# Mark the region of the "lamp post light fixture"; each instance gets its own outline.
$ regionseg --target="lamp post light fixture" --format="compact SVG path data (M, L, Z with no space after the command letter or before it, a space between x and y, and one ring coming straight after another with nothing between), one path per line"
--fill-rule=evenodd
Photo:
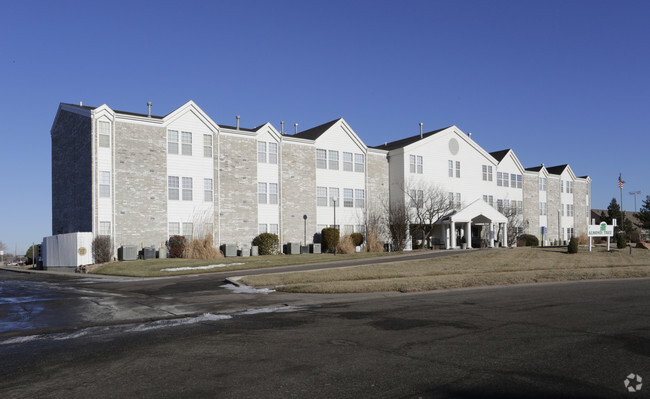
M334 214L334 231L335 229L337 236L338 234L336 222L336 212L337 198L331 197L332 201L333 201L334 211L333 216ZM334 248L334 255L336 255L336 248ZM338 240L338 237L337 238Z
M304 216L303 214L304 226L304 245L307 245L306 236L306 224L307 218L308 218L306 214Z

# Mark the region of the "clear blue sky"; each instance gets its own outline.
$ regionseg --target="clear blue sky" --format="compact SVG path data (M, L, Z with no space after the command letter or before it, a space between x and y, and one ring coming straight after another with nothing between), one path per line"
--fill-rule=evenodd
M641 190L638 206L649 192L648 155L650 139L650 2L644 1L282 1L247 1L11 2L3 5L0 19L0 115L2 126L0 161L0 241L21 252L51 233L51 147L49 131L60 101L96 106L106 103L114 109L146 113L146 101L153 101L153 114L165 115L191 98L218 123L233 125L238 114L244 127L251 127L270 121L279 128L280 119L303 130L342 116L369 146L417 134L422 121L425 131L456 124L489 152L512 147L525 167L569 163L576 174L592 176L593 208L605 208L613 197L619 198L617 179L620 172L627 182L623 192L624 210L632 210L634 199L627 192Z

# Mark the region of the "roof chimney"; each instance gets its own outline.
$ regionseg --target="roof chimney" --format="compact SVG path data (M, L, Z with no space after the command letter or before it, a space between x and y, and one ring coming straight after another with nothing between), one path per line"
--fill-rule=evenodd
M420 137L422 140L423 136L423 123L421 122L419 123L420 129Z
M468 137L471 138L472 134L471 132L468 132Z
M151 117L151 112L152 102L148 101L150 102L147 102L148 110L148 117Z
M236 117L236 129L239 130L240 126L240 117L238 114Z
M84 106L83 105L82 101L80 101L79 104L80 107Z
M295 123L295 134L299 133L298 132L298 123Z
M281 134L284 134L284 121L282 121L280 122L281 126Z

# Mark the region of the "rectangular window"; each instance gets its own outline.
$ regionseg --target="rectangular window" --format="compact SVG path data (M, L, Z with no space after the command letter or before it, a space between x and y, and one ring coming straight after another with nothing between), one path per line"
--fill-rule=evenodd
M317 206L327 206L328 202L327 195L327 188L325 187L317 187L317 193L316 191L317 201Z
M267 228L267 224L259 224L258 227L258 234L268 233L266 232L268 232Z
M561 216L565 216L565 204L561 204Z
M519 189L522 189L523 185L522 183L523 177L522 175L517 175L517 186L515 186Z
M352 234L354 231L354 225L344 225L343 233L346 235Z
M170 222L169 225L168 230L169 228L169 236L173 236L180 235L180 224L177 222Z
M492 170L492 166L488 165L483 165L482 168L483 181L493 181Z
M449 205L450 207L454 207L454 194L453 192L449 192L448 195Z
M505 199L503 204L504 208L505 213L510 211L510 200L506 199Z
M278 204L278 184L276 183L269 183L269 204Z
M343 152L343 170L346 171L353 171L353 154L348 152Z
M203 135L204 156L205 157L211 158L212 156L212 135Z
M213 200L213 180L211 179L204 179L204 201L208 202L212 202Z
M103 198L110 198L110 172L106 171L100 171L99 174L99 196Z
M410 173L416 173L416 156L414 155L410 155L409 157Z
M111 234L111 222L101 221L100 222L99 231L99 235L102 236L110 236Z
M171 200L179 200L179 177L177 176L168 176L168 199Z
M359 172L363 173L365 170L365 158L364 154L354 154L354 159L355 165L354 163L355 172Z
M258 141L257 146L258 144L258 162L261 163L266 163L267 161L266 142L262 141Z
M189 243L192 240L193 236L193 224L191 223L184 223L182 224L183 230L183 235Z
M355 207L358 208L364 208L365 204L365 193L363 189L355 189Z
M182 144L182 155L192 155L192 133L190 132L181 132Z
M493 207L494 206L493 201L493 196L491 195L483 195L483 198L484 202L488 203L489 205Z
M110 123L106 121L99 121L98 126L99 147L110 147Z
M316 164L317 168L322 169L326 169L327 167L327 153L325 149L317 149L316 152Z
M415 193L415 197L416 205L418 208L422 208L423 206L424 201L423 200L423 190L417 190Z
M497 210L502 213L504 212L504 204L502 199L498 199L497 202Z
M569 237L573 237L574 235L574 228L570 227L572 228L567 228L567 233Z
M179 152L179 142L178 131L173 130L169 130L168 133L168 153L171 154L178 154Z
M546 191L546 178L539 178L539 191Z
M417 206L417 190L410 190L409 194L410 200L410 207L412 208L416 208Z
M567 193L573 193L574 182L572 181L567 181Z
M417 166L417 172L418 174L422 174L423 172L423 157L421 156L416 156Z
M344 207L353 207L354 205L354 190L352 189L344 188Z
M564 191L564 181L562 180L560 180L560 192L563 193Z
M542 216L546 216L547 214L547 204L544 202L540 202L539 205L539 215Z
M503 173L503 187L509 187L509 174L507 173Z
M456 200L455 201L455 207L458 209L462 208L461 207L461 193L456 193L455 196Z
M517 186L517 175L515 174L510 174L510 185L512 188L516 188Z
M271 164L277 164L278 162L278 144L274 142L269 142L268 145L268 162Z
M336 207L340 206L339 199L339 189L337 188L330 187L329 190L330 206L332 206Z
M279 234L279 228L278 224L270 224L269 227L269 233L277 235Z
M461 176L461 171L460 173L461 165L460 161L456 161L456 178L460 178Z
M366 231L365 225L356 225L355 228L355 232L363 234L365 237Z
M332 170L339 170L339 152L335 150L330 150L328 151L329 159L329 169Z
M448 175L449 177L453 177L454 175L454 169L453 171L454 164L452 160L449 160L448 163Z
M572 204L568 204L567 207L567 216L572 217L574 216L574 205Z
M258 203L261 204L266 204L267 202L267 184L265 183L260 183L262 182L258 183Z
M209 235L213 235L214 229L213 223L205 223L203 226L204 235L207 236L209 233Z
M192 191L193 189L193 185L192 178L190 177L183 177L182 180L182 199L185 201L192 201L193 197Z

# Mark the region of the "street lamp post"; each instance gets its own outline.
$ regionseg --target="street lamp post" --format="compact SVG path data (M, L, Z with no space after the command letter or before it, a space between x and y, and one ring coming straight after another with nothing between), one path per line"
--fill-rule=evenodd
M338 231L336 227L336 207L337 199L333 197L330 199L332 199L334 207L334 230L335 230L337 235L338 235ZM334 248L334 255L336 255L336 248Z
M307 218L308 218L306 214L304 216L303 214L304 226L304 245L307 245L306 236L306 224Z

